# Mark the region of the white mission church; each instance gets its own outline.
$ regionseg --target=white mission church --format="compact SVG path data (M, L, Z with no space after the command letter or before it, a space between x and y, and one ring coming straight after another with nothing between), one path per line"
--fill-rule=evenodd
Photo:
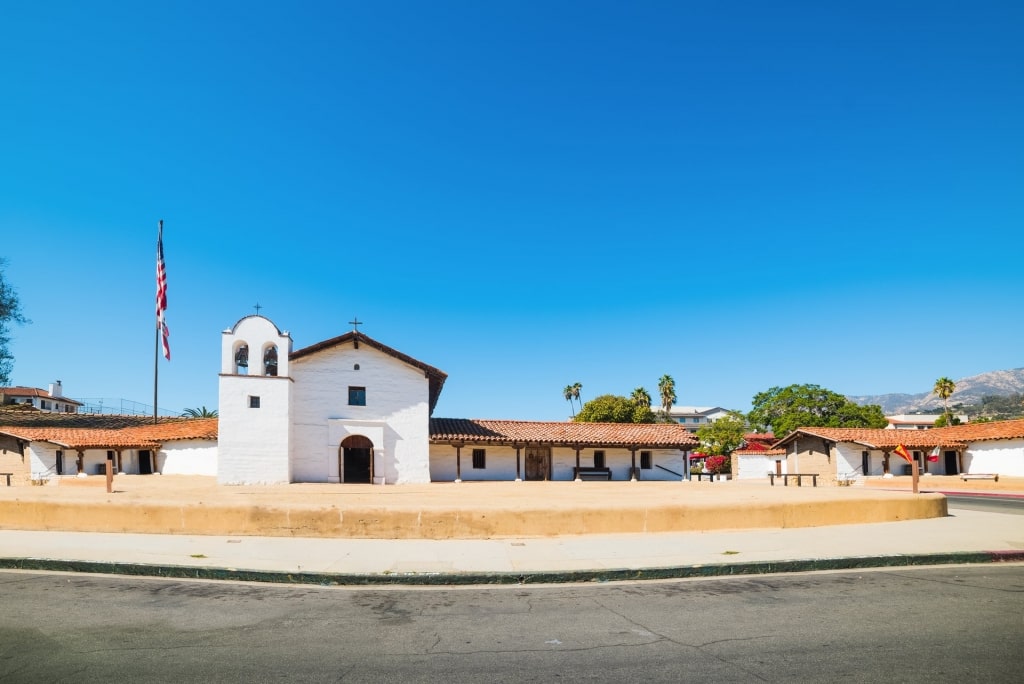
M430 482L429 421L447 374L354 331L293 352L291 336L263 316L251 314L223 332L219 389L218 481L225 484L307 482Z
M290 334L282 331L269 319L258 314L246 316L222 334L219 386L219 424L217 446L217 478L223 484L310 482L391 484L471 480L569 480L592 476L613 479L682 479L689 451L697 445L694 436L678 424L649 425L455 419L431 418L447 374L385 345L356 330L293 352Z

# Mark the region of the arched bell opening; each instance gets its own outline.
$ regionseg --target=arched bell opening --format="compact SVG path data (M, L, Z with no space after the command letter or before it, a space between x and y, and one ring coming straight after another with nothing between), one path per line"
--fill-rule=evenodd
M342 483L361 483L368 484L373 481L373 442L368 438L361 435L351 435L341 442L339 449L339 469Z

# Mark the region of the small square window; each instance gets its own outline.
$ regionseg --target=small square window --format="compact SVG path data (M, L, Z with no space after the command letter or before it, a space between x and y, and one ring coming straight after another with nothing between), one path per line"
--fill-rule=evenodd
M648 470L652 469L652 452L648 451L640 451L640 468L644 470Z
M594 453L594 467L599 468L605 468L605 451L601 450L596 450Z
M486 469L486 453L485 449L472 449L472 467L475 469Z
M366 406L366 392L365 387L360 387L350 386L348 389L348 404L354 406Z
M249 396L249 408L260 408L260 396Z

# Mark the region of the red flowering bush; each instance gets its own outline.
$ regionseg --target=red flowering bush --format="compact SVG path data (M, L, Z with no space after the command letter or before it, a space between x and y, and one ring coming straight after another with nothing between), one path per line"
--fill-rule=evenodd
M708 457L705 462L706 469L710 472L715 474L726 473L731 471L729 460L727 457L720 455L714 455Z

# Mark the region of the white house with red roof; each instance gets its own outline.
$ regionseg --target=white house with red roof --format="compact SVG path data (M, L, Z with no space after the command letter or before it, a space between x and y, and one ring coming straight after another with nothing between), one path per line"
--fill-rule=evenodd
M60 379L49 385L49 390L29 387L0 387L0 405L7 405L30 406L40 411L54 413L76 413L82 405L81 402L63 396L63 388Z

